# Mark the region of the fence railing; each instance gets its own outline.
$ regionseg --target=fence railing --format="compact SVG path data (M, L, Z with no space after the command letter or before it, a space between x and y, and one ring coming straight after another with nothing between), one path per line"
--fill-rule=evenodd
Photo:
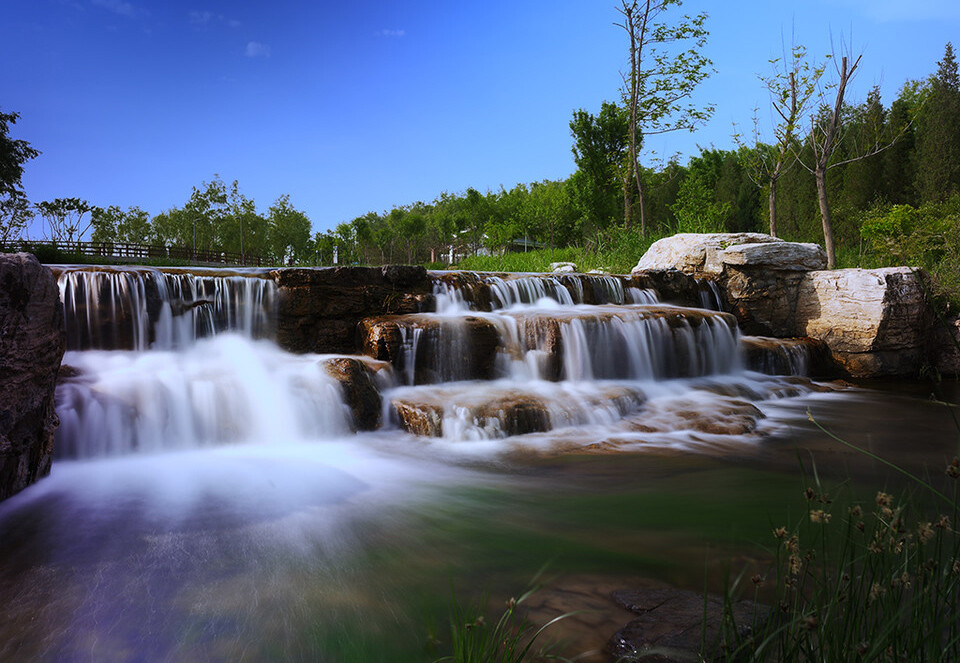
M140 244L117 242L100 242L32 240L9 240L0 242L0 251L6 252L15 251L35 252L37 248L52 252L89 257L144 260L149 259L159 260L168 259L215 265L262 266L272 264L269 260L259 256L223 251L204 250L187 247Z

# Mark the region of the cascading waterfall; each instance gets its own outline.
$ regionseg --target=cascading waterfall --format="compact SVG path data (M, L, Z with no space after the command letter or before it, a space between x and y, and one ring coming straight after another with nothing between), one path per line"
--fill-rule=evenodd
M270 279L244 275L209 272L192 273L145 268L113 268L109 270L94 269L64 269L59 271L58 282L65 311L68 349L143 350L188 347L198 339L226 331L234 331L252 338L271 337L275 312L276 285Z
M739 331L732 315L720 312L720 298L714 284L703 282L704 308L693 309L660 304L656 292L625 285L621 278L602 275L534 275L510 276L458 273L453 277L438 273L435 282L436 313L394 316L383 321L400 329L403 385L385 395L392 407L387 414L406 431L452 441L502 438L599 425L619 427L648 411L658 411L662 429L669 412L680 430L691 424L681 403L716 403L748 418L761 416L756 409L741 410L738 397L761 400L799 394L803 388L745 371ZM697 416L710 418L708 411Z
M289 441L344 434L351 428L339 385L322 370L317 357L286 354L266 339L274 328L276 289L273 281L255 274L190 273L144 268L98 270L62 269L58 277L65 313L69 349L63 363L71 369L57 391L57 409L62 422L57 432L56 454L62 458L83 458L186 449L240 441Z

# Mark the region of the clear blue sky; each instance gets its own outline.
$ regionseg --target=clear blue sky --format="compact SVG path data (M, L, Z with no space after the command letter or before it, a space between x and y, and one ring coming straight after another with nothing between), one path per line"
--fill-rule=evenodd
M523 182L564 178L574 170L568 124L573 109L599 110L600 102L617 98L626 56L625 34L615 26L614 0L370 0L366 2L211 0L6 0L0 8L0 109L22 113L12 132L43 152L26 167L24 183L31 201L77 196L97 205L141 206L152 214L186 203L192 187L218 174L227 182L236 179L262 212L284 192L321 231L362 214L474 187L482 191ZM662 154L695 155L698 145L730 148L733 122L749 127L753 107L767 103L756 77L793 33L818 57L844 40L865 53L850 99L861 102L870 86L880 84L887 105L905 81L933 74L947 41L960 42L959 0L746 0L686 0L683 12L709 12L709 53L718 72L699 91L698 100L717 105L713 120L696 134L673 134L650 145Z

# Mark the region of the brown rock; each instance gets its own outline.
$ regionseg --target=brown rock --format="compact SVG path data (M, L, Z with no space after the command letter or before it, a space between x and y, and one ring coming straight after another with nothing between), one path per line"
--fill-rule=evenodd
M346 403L352 412L355 429L363 431L375 430L380 427L382 416L382 398L370 369L363 360L352 357L336 357L323 360L321 364L328 375L340 383Z
M500 341L499 327L492 319L474 316L446 317L427 314L398 316L386 316L364 319L359 325L363 351L374 358L391 362L401 375L406 374L406 382L414 384L428 384L460 380L488 380L494 377L495 361ZM415 365L407 365L411 356Z
M822 378L836 377L838 369L834 363L829 349L823 341L810 338L785 338L781 339L756 336L742 336L741 347L744 352L746 367L751 370L771 375L798 375Z
M54 391L59 367L65 348L63 311L56 282L50 270L42 266L31 254L0 254L0 499L9 497L49 473L52 459L54 435L58 422L54 409Z
M382 267L295 268L274 270L271 274L278 286L278 315L276 338L281 347L292 352L343 353L349 354L358 352L362 344L356 326L361 319L376 316L413 313L430 308L432 300L430 279L423 267L390 265Z
M703 643L710 649L719 642L725 602L720 597L671 588L643 588L614 591L613 598L618 604L639 616L618 631L608 642L608 650L616 659L637 660L665 663L699 659ZM768 617L769 609L749 601L741 601L731 606L732 616L741 635L746 635Z

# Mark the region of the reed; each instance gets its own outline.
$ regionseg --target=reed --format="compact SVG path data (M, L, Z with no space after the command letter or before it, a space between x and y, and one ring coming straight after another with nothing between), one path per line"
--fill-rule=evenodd
M758 603L765 591L770 610L757 610L752 624L735 623L732 610L725 610L719 643L703 643L702 659L714 661L960 661L960 536L958 532L960 460L955 458L945 469L945 488L937 488L933 479L924 479L896 467L910 482L906 493L898 497L879 490L869 504L841 495L834 500L824 490L816 474L802 495L807 504L801 521L772 529L773 563L766 574L753 575L751 590L737 582L727 591L726 604L731 605L746 592L752 591Z

